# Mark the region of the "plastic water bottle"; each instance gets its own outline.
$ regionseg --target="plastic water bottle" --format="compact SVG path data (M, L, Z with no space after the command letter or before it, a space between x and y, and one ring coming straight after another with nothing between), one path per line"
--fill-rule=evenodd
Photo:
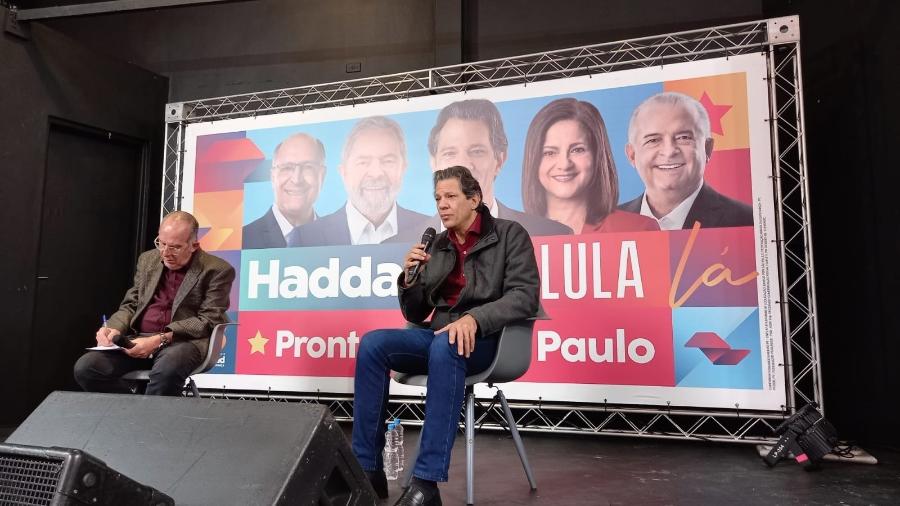
M385 434L385 445L383 453L384 472L388 480L395 480L399 478L400 473L404 468L403 463L405 458L403 444L403 428L399 419L395 419L388 424L388 429Z
M401 423L399 419L395 419L396 426L395 429L397 434L395 438L398 457L398 461L399 465L398 472L402 472L405 467L404 465L405 461L404 438L404 428Z

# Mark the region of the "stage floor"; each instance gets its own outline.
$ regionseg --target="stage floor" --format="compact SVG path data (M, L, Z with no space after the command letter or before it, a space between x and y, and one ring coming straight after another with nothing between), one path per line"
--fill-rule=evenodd
M511 440L507 435L491 431L476 433L475 467L476 471L475 502L479 506L542 505L665 505L669 504L760 505L796 504L813 505L887 505L900 503L900 452L885 449L865 448L880 461L877 465L825 462L819 471L807 472L792 461L783 461L773 469L766 468L753 445L624 438L601 436L573 436L524 433L523 437L539 488L531 493ZM449 481L440 487L445 505L460 505L465 503L465 439L460 435L454 448ZM418 429L408 426L405 439L407 455L411 455L418 440ZM390 499L381 503L390 506L401 494L399 483L390 482ZM0 440L5 439L15 428L0 426ZM350 424L343 424L348 440Z
M475 503L480 506L537 505L611 505L624 504L647 505L685 504L737 505L756 504L851 504L900 504L900 452L865 448L880 461L877 465L824 462L820 471L806 472L794 461L782 461L773 469L766 467L753 445L625 438L602 436L573 436L524 433L523 438L538 486L537 492L531 493L511 439L505 434L483 431L475 435ZM459 436L454 447L449 482L440 486L444 505L465 504L465 438ZM405 437L407 455L411 455L418 438L418 430L410 429ZM391 482L389 506L402 494L398 484Z

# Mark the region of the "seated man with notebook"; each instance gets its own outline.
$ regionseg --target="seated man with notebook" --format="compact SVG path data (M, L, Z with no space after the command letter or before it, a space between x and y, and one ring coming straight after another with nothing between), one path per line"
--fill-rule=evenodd
M176 211L164 217L160 226L155 249L145 252L139 257L134 277L134 284L127 292L119 308L96 334L97 346L109 346L127 335L130 348L89 351L76 362L74 369L75 380L87 392L130 393L130 384L121 377L134 370L150 370L150 381L145 392L149 395L179 395L186 379L202 361L206 354L210 335L215 325L227 322L226 312L229 306L229 295L235 275L235 269L224 260L200 250L197 234L199 226L197 220L188 212Z

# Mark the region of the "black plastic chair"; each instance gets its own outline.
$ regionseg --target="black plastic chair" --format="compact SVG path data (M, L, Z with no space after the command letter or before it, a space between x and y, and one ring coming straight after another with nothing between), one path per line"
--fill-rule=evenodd
M496 388L495 400L499 401L503 410L505 421L509 429L532 492L537 486L514 418L502 390L495 384L510 382L519 378L528 370L532 355L532 337L535 320L546 319L542 312L541 316L507 324L503 329L498 339L497 350L493 361L489 367L483 371L466 377L465 386L466 476L467 481L466 490L467 504L474 505L474 410L475 402L474 385L478 383L487 383L489 387ZM428 376L395 372L393 377L398 383L416 386L426 386ZM410 469L405 478L403 486L408 487L412 477L412 471L419 449L410 461Z

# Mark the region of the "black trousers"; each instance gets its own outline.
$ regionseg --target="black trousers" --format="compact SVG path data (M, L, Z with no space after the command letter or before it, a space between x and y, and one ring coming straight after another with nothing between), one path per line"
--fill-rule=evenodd
M150 370L150 380L145 393L149 395L161 395L176 396L180 395L187 377L198 367L203 358L197 348L189 342L179 341L162 348L150 358L142 359L132 358L120 350L100 351L89 351L79 358L74 367L74 375L77 382L85 391L107 393L130 393L132 383L121 378L124 374L137 370Z

